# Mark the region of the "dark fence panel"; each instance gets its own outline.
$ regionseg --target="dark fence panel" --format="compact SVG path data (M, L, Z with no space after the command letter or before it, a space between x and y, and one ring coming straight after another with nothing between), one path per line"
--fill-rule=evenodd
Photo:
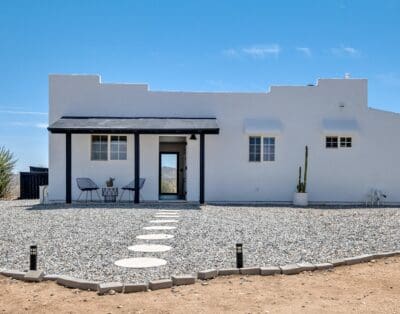
M48 172L20 172L20 199L39 199L39 186L44 185L48 185Z
M48 172L48 168L42 167L38 167L30 166L29 169L30 167L30 171L31 173L35 172L33 173L37 173L40 172L38 173Z

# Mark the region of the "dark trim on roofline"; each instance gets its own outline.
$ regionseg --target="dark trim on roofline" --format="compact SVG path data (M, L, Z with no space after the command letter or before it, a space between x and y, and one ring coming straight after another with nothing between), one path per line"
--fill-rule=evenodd
M127 129L112 129L114 128L106 129L100 129L94 128L90 129L82 128L55 128L47 127L48 131L52 133L65 134L63 133L80 134L136 134L134 133L143 134L219 134L219 128L205 129Z
M139 117L133 117L113 116L62 116L61 119L188 119L209 120L216 120L216 118L214 117L151 117L147 116Z

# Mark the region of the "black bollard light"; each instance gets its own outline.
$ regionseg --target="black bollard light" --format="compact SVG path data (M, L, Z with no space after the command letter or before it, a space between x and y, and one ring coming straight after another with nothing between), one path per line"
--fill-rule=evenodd
M37 247L36 245L32 245L31 247L30 245L30 270L32 271L36 271L37 269Z
M243 245L241 243L237 243L236 246L236 262L237 268L243 268L243 248L242 250Z

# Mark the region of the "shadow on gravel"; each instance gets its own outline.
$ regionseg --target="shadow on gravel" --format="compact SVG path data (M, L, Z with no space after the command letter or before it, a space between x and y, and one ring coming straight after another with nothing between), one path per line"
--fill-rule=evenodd
M72 209L98 208L105 209L113 209L124 208L137 209L176 210L200 210L201 208L200 204L184 203L160 203L136 204L124 202L118 203L111 203L89 202L82 202L84 203L62 204L47 204L23 205L18 205L14 207L22 207L26 210L49 210Z
M265 203L261 202L251 203L226 203L210 202L212 203L207 203L207 205L219 207L240 207L267 208L304 209L322 209L333 210L344 209L342 210L349 209L367 209L365 210L374 209L393 209L399 208L400 210L400 205L389 205L375 206L371 207L371 206L366 207L365 204L336 204L338 205L330 204L311 204L307 207L295 206L289 203Z

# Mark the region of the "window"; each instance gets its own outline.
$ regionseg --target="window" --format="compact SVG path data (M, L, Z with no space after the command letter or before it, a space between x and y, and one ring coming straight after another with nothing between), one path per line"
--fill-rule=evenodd
M352 137L340 137L340 138L337 136L327 136L326 139L326 148L339 148L337 147L344 148L351 148L352 146Z
M257 162L261 161L261 137L255 137L251 136L250 138L249 136L249 161L252 162Z
M127 158L127 137L125 136L111 136L111 140L110 159L113 160L126 160Z
M338 148L338 137L328 136L330 137L326 137L326 148Z
M108 136L104 135L93 135L92 137L91 150L91 160L107 160L108 158Z
M350 137L340 137L340 147L344 147L348 148L352 147L352 138Z
M263 161L275 161L275 138L273 137L249 136L249 162L261 162L261 155Z
M264 137L263 140L263 161L274 161L275 159L275 138L273 137Z

